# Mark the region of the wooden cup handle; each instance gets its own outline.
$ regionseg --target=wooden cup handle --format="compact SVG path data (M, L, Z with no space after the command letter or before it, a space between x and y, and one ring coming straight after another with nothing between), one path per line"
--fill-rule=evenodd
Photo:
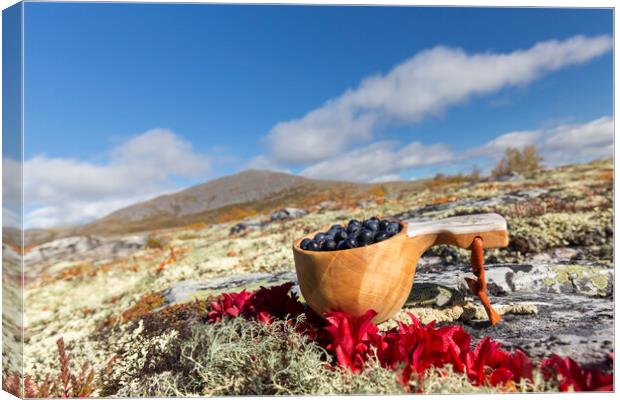
M499 248L508 246L508 236L506 220L500 215L495 213L487 213L453 217L441 220L433 221L417 222L413 220L408 221L407 234L410 238L417 237L421 237L432 239L432 245L441 244L450 244L466 249L470 249L475 237L483 238L484 248Z
M502 319L493 308L486 293L486 286L483 251L484 248L493 248L506 247L508 243L508 235L506 221L500 214L488 213L447 218L442 220L425 222L408 221L407 228L407 235L415 242L422 243L426 248L439 244L448 244L471 250L471 263L473 272L477 279L465 278L471 292L479 298L493 326Z

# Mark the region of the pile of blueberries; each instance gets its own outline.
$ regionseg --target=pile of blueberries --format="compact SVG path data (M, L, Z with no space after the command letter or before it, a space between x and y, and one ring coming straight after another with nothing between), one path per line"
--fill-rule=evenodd
M381 220L375 216L361 222L355 219L350 220L346 227L338 224L333 225L327 232L321 232L316 234L313 239L306 238L302 240L300 245L302 249L312 251L329 251L349 249L360 247L383 241L397 234L401 230L401 225L397 222L386 220Z

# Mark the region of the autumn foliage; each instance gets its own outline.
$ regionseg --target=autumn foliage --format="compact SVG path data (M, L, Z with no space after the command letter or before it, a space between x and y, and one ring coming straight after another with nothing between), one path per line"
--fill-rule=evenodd
M231 317L243 317L269 323L275 318L295 318L302 314L307 315L302 330L334 355L337 366L356 372L362 371L368 359L375 354L382 367L395 370L402 384L406 385L413 379L420 379L430 367L440 368L450 365L454 371L466 374L471 384L511 388L523 380L532 381L534 369L540 368L545 379L557 381L560 391L613 391L613 376L596 371L584 370L572 358L555 355L543 360L536 366L528 356L518 349L511 353L503 349L500 344L488 337L483 338L472 348L471 337L459 326L448 326L436 327L434 322L423 326L411 313L409 325L400 321L396 327L382 333L371 320L377 313L371 309L359 318L340 312L325 313L325 319L320 318L310 310L305 311L303 306L295 296L289 294L292 283L268 288L262 288L255 292L224 293L211 303L209 322L218 322Z
M491 173L494 176L503 176L512 173L516 173L524 175L530 174L540 170L543 159L539 154L537 148L534 146L526 146L521 149L513 148L507 148L503 157L498 163Z

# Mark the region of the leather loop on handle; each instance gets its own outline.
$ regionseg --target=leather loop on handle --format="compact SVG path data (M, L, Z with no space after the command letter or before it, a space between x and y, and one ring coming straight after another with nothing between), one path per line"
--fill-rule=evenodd
M473 272L477 279L465 278L468 286L472 294L478 296L486 312L491 324L494 325L502 319L493 308L486 293L486 284L484 264L483 240L477 236L472 243L471 264Z

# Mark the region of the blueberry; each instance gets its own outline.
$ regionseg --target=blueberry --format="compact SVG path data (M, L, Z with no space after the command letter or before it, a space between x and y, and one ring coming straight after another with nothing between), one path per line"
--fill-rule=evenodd
M388 233L384 230L380 230L375 236L374 241L375 243L380 242L389 238L389 237Z
M311 251L319 251L320 249L319 245L316 241L312 240L311 240L307 243L306 248L306 250Z
M374 232L368 229L364 229L359 232L359 233L357 237L357 241L360 246L366 245L371 244L374 238Z
M331 251L336 250L337 246L336 242L333 240L326 240L322 243L321 248L321 250L326 251Z
M378 223L380 222L379 218L378 218L374 216L370 218L367 220L372 221L376 221Z
M311 239L307 238L306 238L301 241L300 246L302 249L307 250L307 246Z
M331 228L326 232L333 236L337 234L335 233L341 232L339 231L343 230L342 228L338 229L331 229Z
M361 226L361 222L359 220L353 219L351 220L350 220L347 226L347 230L352 227L357 226Z
M326 234L322 232L318 233L314 236L314 242L315 240L318 244L319 243L325 240L325 238Z
M346 239L347 239L348 235L346 231L342 230L341 230L337 232L334 237L334 240L338 243Z
M356 224L358 225L353 224L355 225L350 225L347 227L347 231L348 233L352 233L358 231L363 228L362 227L361 224Z
M394 222L390 223L386 230L387 233L391 236L392 236L399 232L400 230L400 225L397 223Z
M324 236L323 241L326 241L335 240L335 235L332 233L329 232Z
M356 239L350 238L348 238L343 241L346 243L347 248L354 248L358 246L358 243Z
M350 238L357 239L357 237L361 231L361 229L358 229L347 233L349 239Z
M357 246L357 244L356 240L351 238L348 238L338 243L337 248L338 250L342 250L349 249L353 248Z
M381 231L385 231L390 224L390 221L386 220L383 220L379 222L379 228Z
M331 226L329 230L340 230L345 228L341 225L339 224L335 224Z
M378 231L379 229L379 222L375 219L370 219L365 221L364 220L363 227L365 228L374 231Z

